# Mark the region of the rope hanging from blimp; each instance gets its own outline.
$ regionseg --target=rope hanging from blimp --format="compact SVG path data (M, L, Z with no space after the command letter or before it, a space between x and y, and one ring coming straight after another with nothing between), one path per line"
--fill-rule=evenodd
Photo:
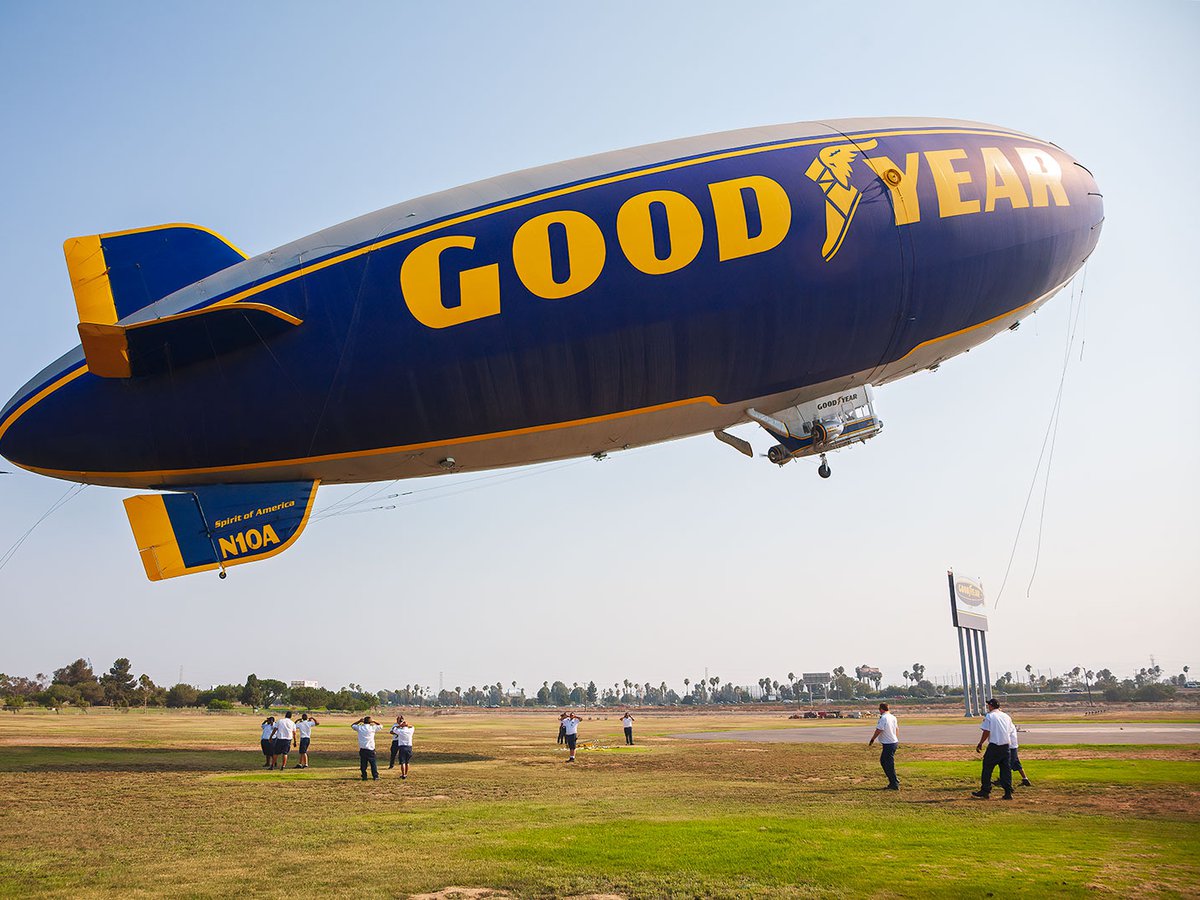
M2 571L15 555L23 544L43 522L69 503L90 485L84 484L75 484L56 500L46 512L34 522L0 558L0 571Z
M348 496L315 513L312 517L313 522L330 518L367 512L392 510L434 500L439 500L454 496L558 471L588 462L589 458L564 461L514 473L510 471L482 475L465 482L457 482L386 495L383 500L401 499L407 497L438 492L435 496L427 496L405 502L362 509L358 508L377 499L381 493L402 479L386 483L362 499L350 502L352 498L363 491L369 485L359 489Z
M1087 266L1085 262L1082 276L1078 283L1078 301L1073 283L1067 319L1068 323L1067 338L1060 380L1041 449L1020 519L1003 580L993 608L997 610L999 601L1003 595L1014 561L1024 523L1048 446L1049 452L1045 473L1033 572L1027 586L1026 597L1029 597L1039 564L1050 475L1061 414L1066 375L1070 364L1071 354L1082 316L1086 284ZM1082 361L1082 345L1080 358Z

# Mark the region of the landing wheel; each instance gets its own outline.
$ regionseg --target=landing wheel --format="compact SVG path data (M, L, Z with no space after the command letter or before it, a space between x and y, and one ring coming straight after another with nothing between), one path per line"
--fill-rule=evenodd
M818 469L818 473L821 478L826 479L831 476L831 470L826 459L824 453L821 456L821 463Z

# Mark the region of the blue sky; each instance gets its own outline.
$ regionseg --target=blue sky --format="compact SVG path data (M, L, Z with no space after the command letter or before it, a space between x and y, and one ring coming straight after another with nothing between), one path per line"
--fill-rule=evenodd
M1198 300L1192 266L1198 235L1187 192L1199 127L1195 101L1200 4L1047 3L988 7L863 3L831 13L827 4L289 4L0 4L0 170L5 173L1 211L0 402L75 341L76 315L60 247L66 237L182 220L213 228L252 254L394 202L503 172L642 143L741 127L844 116L909 115L969 118L1023 130L1059 144L1095 172L1108 217L1088 274L1044 509L1038 573L1029 592L1043 492L1039 481L991 637L992 669L1110 667L1193 665L1200 593L1189 573L1200 539ZM941 367L882 389L877 399L888 430L875 442L835 455L833 479L820 482L809 466L751 463L708 436L472 485L474 476L402 486L429 492L386 502L398 508L318 519L290 553L219 580L203 575L154 585L144 580L116 489L90 488L39 527L0 573L0 672L45 672L83 654L100 666L123 654L159 681L238 681L248 674L370 685L517 682L696 679L704 670L738 682L868 662L894 680L914 660L941 676L958 667L944 590L947 565L980 575L994 596L1002 581L1062 371L1071 299L1066 291L1021 328ZM0 477L0 554L70 486L20 472ZM323 489L317 505L327 507L351 489Z

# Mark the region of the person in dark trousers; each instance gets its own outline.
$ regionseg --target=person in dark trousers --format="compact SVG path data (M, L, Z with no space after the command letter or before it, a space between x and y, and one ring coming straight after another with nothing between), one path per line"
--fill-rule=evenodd
M378 772L375 747L375 733L381 730L382 726L372 721L370 716L364 716L350 726L357 732L359 751L361 779L367 781L367 770L369 765L373 780L378 780Z
M565 720L567 717L567 713L561 713L559 719L559 726L557 742L560 746L566 743L566 733Z
M1010 735L1015 730L1011 718L1000 710L1000 702L993 697L986 702L989 710L981 725L981 736L975 750L979 753L986 741L988 746L982 760L981 789L972 793L973 798L988 799L992 785L992 772L998 765L1000 770L999 782L1004 791L1003 799L1012 800L1012 790L1009 745Z
M898 722L895 716L889 712L889 707L887 703L879 703L880 717L875 730L868 744L869 748L878 739L881 747L880 764L889 782L884 790L899 790L899 784L895 767L895 754L898 747Z
M261 724L261 735L260 746L265 759L263 766L265 768L273 768L274 746L274 742L273 737L275 720L273 716L268 716Z
M634 743L633 738L633 725L634 717L627 711L621 720L624 732L626 745L631 745Z
M413 739L414 727L401 716L397 716L396 723L390 730L393 737L390 762L388 768L393 768L399 760L402 781L407 778L413 750Z

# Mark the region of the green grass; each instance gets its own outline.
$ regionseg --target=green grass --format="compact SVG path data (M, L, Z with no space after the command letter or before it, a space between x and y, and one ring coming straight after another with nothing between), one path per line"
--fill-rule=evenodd
M1200 747L1028 748L1025 763L1034 784L1011 803L971 801L980 766L971 748L904 746L898 760L903 791L883 794L877 752L854 745L704 743L654 735L758 726L766 717L720 714L639 716L638 745L625 747L616 716L584 719L580 737L608 748L580 751L573 766L555 743L556 717L498 713L438 716L416 713L416 747L409 781L386 769L386 750L379 782L361 783L350 717L321 717L307 770L263 771L256 723L243 717L156 713L17 716L0 721L0 896L281 896L299 891L309 896L401 895L463 885L506 889L523 898L609 892L634 897L964 896L981 893L984 854L998 853L1002 863L987 872L988 889L1013 896L1083 895L1101 890L1120 895L1193 896L1200 881Z
M1022 762L1031 781L1036 778L1038 784L1050 783L1065 785L1177 785L1192 788L1200 786L1200 764L1193 761L1146 759L1120 759L1038 760L1031 757ZM981 764L977 761L914 760L901 762L904 771L922 775L960 778L969 772L978 776Z

